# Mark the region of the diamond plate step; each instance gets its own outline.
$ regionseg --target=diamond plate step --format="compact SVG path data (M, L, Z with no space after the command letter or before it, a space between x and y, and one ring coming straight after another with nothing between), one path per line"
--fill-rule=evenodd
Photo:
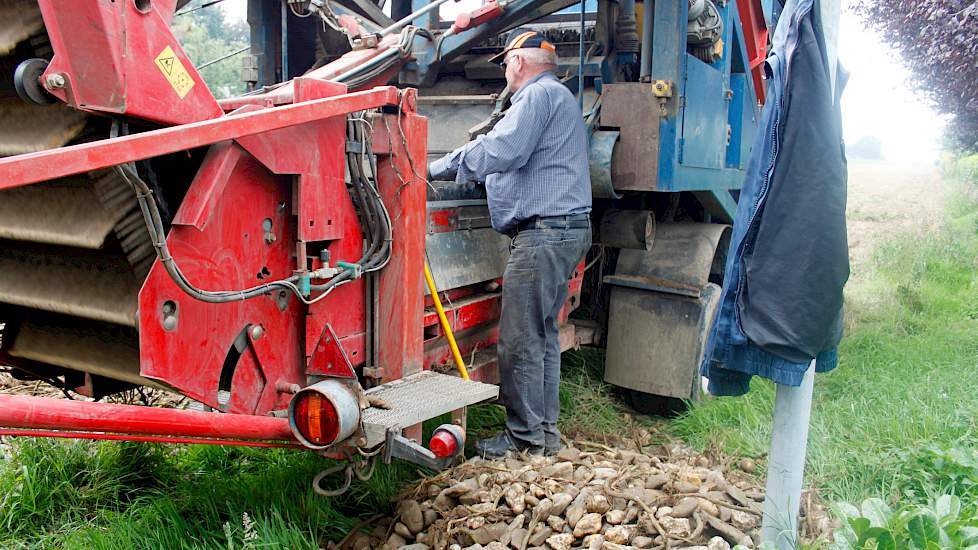
M371 389L366 392L368 396L382 400L389 408L370 407L363 411L362 420L368 448L384 442L388 429L411 426L446 413L487 400L496 398L498 394L498 386L475 381L467 381L455 376L425 371Z

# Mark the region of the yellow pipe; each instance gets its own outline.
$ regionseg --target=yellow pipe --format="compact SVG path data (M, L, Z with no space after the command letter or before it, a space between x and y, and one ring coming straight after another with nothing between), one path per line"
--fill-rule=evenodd
M465 363L460 353L453 333L438 295L437 289L427 262L424 262L424 271L425 279L443 330L444 330L461 377L465 380L470 379Z

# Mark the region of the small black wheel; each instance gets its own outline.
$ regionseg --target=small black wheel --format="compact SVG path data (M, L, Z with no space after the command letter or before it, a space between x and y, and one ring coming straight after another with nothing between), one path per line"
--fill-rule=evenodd
M48 93L40 83L40 77L46 69L48 65L48 61L44 59L32 58L24 61L19 64L15 70L14 79L15 88L18 95L22 100L42 105L51 104L57 101L57 98Z

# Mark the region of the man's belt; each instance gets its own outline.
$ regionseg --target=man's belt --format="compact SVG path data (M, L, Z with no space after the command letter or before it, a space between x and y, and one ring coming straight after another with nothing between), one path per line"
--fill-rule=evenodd
M584 228L590 227L590 219L589 214L575 214L571 215L535 217L519 222L514 231L516 233L527 230L534 229L561 229Z

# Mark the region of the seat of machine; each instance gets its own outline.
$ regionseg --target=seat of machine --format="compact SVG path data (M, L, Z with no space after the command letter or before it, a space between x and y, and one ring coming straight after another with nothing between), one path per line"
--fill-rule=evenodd
M468 381L456 376L429 371L424 371L368 390L366 394L373 405L363 411L362 418L363 427L367 442L366 447L372 447L384 442L388 429L405 428L452 411L498 397L498 386L476 381Z

